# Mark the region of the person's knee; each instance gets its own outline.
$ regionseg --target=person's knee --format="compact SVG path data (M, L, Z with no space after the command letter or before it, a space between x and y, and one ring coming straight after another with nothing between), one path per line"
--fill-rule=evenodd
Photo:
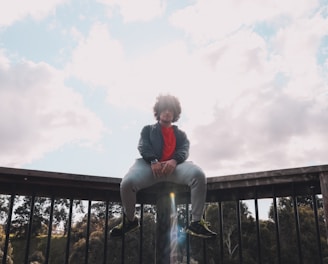
M135 187L135 183L133 179L133 178L129 177L131 178L123 178L122 182L121 180L120 188L121 192L124 192L132 190L134 191Z
M206 176L203 170L197 167L197 168L194 169L192 175L192 177L193 181L192 179L193 184L197 184L195 183L202 185L206 185Z
M199 170L198 177L198 179L201 183L206 184L206 176L203 170Z

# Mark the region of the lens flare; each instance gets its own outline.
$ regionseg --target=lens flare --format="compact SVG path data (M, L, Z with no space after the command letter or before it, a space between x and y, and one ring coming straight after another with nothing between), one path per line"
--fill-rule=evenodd
M171 239L171 258L170 263L177 263L177 247L178 237L177 230L178 232L177 219L177 211L175 203L175 193L171 192L170 194L171 204L171 212L170 216L171 220L171 235L170 233Z

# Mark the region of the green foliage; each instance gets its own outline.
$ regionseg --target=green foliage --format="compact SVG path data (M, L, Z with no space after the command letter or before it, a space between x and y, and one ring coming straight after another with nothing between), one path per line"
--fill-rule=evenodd
M20 204L14 209L14 217L12 223L12 227L11 231L14 236L18 238L25 238L28 232L30 216L32 201L32 197L28 196L20 196L16 198L16 204ZM35 197L33 211L32 233L30 234L34 237L41 235L46 235L48 228L51 209L51 199L43 197ZM64 229L63 234L67 234L68 226L68 215L70 204L70 200L66 199L58 199L54 200L53 221L53 229L63 225ZM73 200L73 206L75 213L84 213L84 206L80 200Z
M27 234L29 226L30 214L31 213L32 197L24 196L19 206L15 209L14 214L14 218L12 222L12 227L11 232L17 237L25 238ZM32 236L36 236L46 233L49 215L46 210L47 206L49 206L49 199L41 197L36 197L34 201L33 215L33 219L31 233Z
M241 227L242 233L241 238L242 244L239 246L237 212L237 202L226 202L222 203L223 225L223 249L224 263L230 264L239 263L239 251L242 247L242 253L243 263L250 264L257 263L260 256L263 263L270 264L277 263L277 248L275 232L275 224L272 219L265 221L261 220L259 223L259 234L260 240L258 243L257 234L257 226L254 218L250 213L245 203L241 201L239 203ZM297 244L295 238L294 222L293 203L288 199L282 199L279 202L279 216L281 232L281 250L283 263L298 263L296 248ZM299 203L299 215L301 226L301 231L302 248L304 263L318 263L318 252L316 247L313 212L308 199L302 199ZM218 250L220 243L220 235L216 239L210 240L205 240L194 237L189 237L191 257L196 263L220 263L220 251ZM150 213L145 219L144 228L144 236L143 253L146 259L154 259L155 236L155 223L154 214ZM178 207L178 222L179 226L178 239L178 259L185 259L186 253L186 236L183 232L183 228L186 226L187 220L185 217L186 208L183 206ZM126 235L126 240L125 257L126 263L136 263L138 256L138 233ZM219 213L217 204L212 204L207 207L206 214L206 219L212 224L211 229L219 233ZM107 252L110 252L109 263L119 263L121 251L121 240L116 241L109 240ZM319 209L320 228L324 228L324 219L322 209ZM324 255L327 256L327 250L324 242L325 236L325 232L323 232L322 241ZM113 218L109 226L115 226L120 220ZM203 253L207 254L205 260Z
M258 263L258 247L260 247L260 255L263 264L277 264L277 256L276 229L273 206L270 208L269 220L259 222L259 243L257 237L257 224L244 202L222 202L222 223L223 233L211 241L189 236L189 242L184 232L187 222L186 213L187 209L185 205L178 206L178 259L185 264L188 241L190 246L191 263L221 263L221 252L219 248L223 247L223 259L225 264L232 264L239 263L239 251L242 247L243 263L248 264ZM93 264L103 264L104 251L107 253L107 263L121 263L122 247L122 239L112 239L108 233L107 248L104 248L105 231L106 204L102 202L94 202L91 206L91 211L89 228L88 261ZM153 264L155 258L156 212L156 206L145 206L143 223L143 245L139 243L139 230L125 236L125 263L138 263L139 259L140 246L142 246L143 260ZM280 230L280 247L282 263L295 264L299 262L298 253L294 206L293 199L286 197L278 199L277 209ZM298 217L300 226L301 252L304 264L309 263L320 263L317 245L313 206L311 197L301 197L297 199ZM35 202L30 249L29 261L36 263L44 262L47 243L46 235L48 229L51 199L36 198ZM16 207L15 213L19 214L12 222L14 235L11 239L8 250L8 264L17 263L24 263L26 241L25 236L28 225L31 199L30 197L21 197L20 206ZM69 260L71 264L78 264L83 263L86 255L87 218L85 202L74 201L74 212L83 215L81 220L74 222L71 231L71 240ZM53 236L51 242L49 263L56 264L64 263L66 244L66 230L61 237ZM62 224L67 231L69 200L55 200L54 207L54 226ZM328 260L328 250L326 242L325 221L321 199L317 199L318 213L323 257ZM217 202L206 206L206 220L211 223L211 229L220 233L219 208ZM108 231L122 220L120 216L122 209L118 203L109 203L108 220ZM7 218L9 195L1 200L3 210L7 213L2 214L3 220ZM237 210L239 205L242 234L241 238L242 244L239 244ZM4 232L0 228L0 256L1 256L4 243ZM223 241L221 246L221 236Z
M104 248L104 221L93 217L90 225L89 250L88 259L89 263L98 264L103 264ZM69 261L72 264L82 264L85 258L86 240L86 224L79 224L73 227L73 232L80 235L74 235L74 241ZM155 241L155 222L154 215L146 213L144 216L143 226L144 230L143 247L144 259L147 260L155 259L154 253ZM138 263L139 257L139 230L125 236L125 263ZM122 241L121 239L113 239L108 234L107 249L107 263L121 263ZM114 217L109 220L109 230L113 227L121 222L121 218ZM97 221L101 221L101 224ZM97 224L93 223L97 222Z
M5 240L6 235L5 234L4 230L2 226L0 226L0 259L3 259L4 254ZM9 241L7 252L7 259L6 263L9 264L13 264L12 255L13 257L13 248L11 243Z
M223 233L223 246L225 259L225 263L239 263L238 252L240 246L238 242L238 232L237 209L237 202L224 202L222 205ZM246 204L242 202L239 202L240 218L243 227L242 231L243 253L245 254L244 263L256 263L256 258L254 261L254 253L253 244L255 232L254 220L250 213ZM209 263L220 263L220 253L219 249L220 241L220 236L218 236L214 239L205 241L195 237L190 237L190 241L193 258L199 262L197 263L204 263L203 250L198 250L201 248L205 248L205 252ZM219 218L219 209L217 204L210 204L206 210L206 219L211 225L211 229L219 234L220 227Z
M29 258L29 263L37 264L41 264L44 263L45 259L45 258L42 251L34 251L32 255Z
M49 263L54 264L63 264L65 255L66 243L66 237L52 237L51 242L51 246L49 259ZM39 261L46 257L45 256L47 241L47 237L37 237L31 239L30 248L29 261ZM24 263L25 252L26 244L26 240L21 238L12 238L13 253L13 259L14 263ZM39 263L45 263L44 262Z
M5 223L7 219L8 215L9 207L9 200L10 196L6 195L0 195L0 221L1 223Z
M302 256L304 263L320 263L318 251L315 223L313 208L313 203L311 197L298 197L296 202L298 211L298 216L300 233L301 247L300 253L297 246L297 227L296 223L293 198L283 197L278 200L278 211L280 231L280 238L281 242L280 246L281 250L282 262L287 262L291 264L299 263L298 257L299 253L303 255ZM320 238L324 257L328 255L328 251L326 239L324 215L322 205L322 201L318 200L318 204L319 226L321 230L321 236ZM273 206L270 210L270 218L274 219Z

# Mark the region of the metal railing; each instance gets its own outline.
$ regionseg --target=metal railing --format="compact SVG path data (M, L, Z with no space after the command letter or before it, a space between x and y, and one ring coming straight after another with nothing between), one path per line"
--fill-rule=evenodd
M314 238L314 257L311 263L327 263L327 241L322 242L322 237L326 238L327 222L324 217L325 228L323 230L319 207L319 194L325 216L328 216L328 165L288 169L207 178L208 189L207 196L207 205L213 205L217 213L217 222L214 227L219 234L215 241L202 241L202 259L198 263L254 263L249 261L249 248L253 247L255 263L273 263L286 264L286 257L289 263L296 263L304 264L308 261L304 255L304 241L310 238L303 235L303 224L300 218L301 201L306 196L312 209L311 221L313 228L311 232ZM56 199L68 199L69 206L64 263L68 263L72 248L71 237L73 218L73 205L76 200L86 200L88 210L86 217L87 228L85 240L84 263L94 264L89 258L92 251L90 244L91 206L93 201L102 201L105 205L105 218L103 232L103 263L111 263L108 258L109 224L109 209L113 202L120 203L119 186L121 179L115 178L9 168L1 167L0 172L0 193L8 198L7 220L3 224L5 234L2 249L2 264L7 263L10 242L12 238L12 226L16 196L30 196L30 208L25 240L24 257L23 263L29 263L31 244L33 234L32 230L35 202L38 197L47 197L50 201L50 207L44 263L51 263L49 255L52 243L54 205ZM177 214L172 214L172 194L173 192L175 205L181 205L186 215L183 220L188 224L190 193L188 187L171 184L159 184L138 192L138 198L141 226L139 234L139 263L152 263L150 259L145 259L145 253L142 246L145 240L144 205L155 205L157 213L154 263L178 263L177 256L177 247L171 239L176 239L177 234L172 238L172 223L176 222ZM293 215L293 225L288 227L295 231L293 241L295 250L292 262L282 253L285 246L282 236L284 235L280 221L280 210L278 206L280 197L289 197ZM224 207L229 203L233 207L235 218L235 231L233 235L236 243L232 251L237 252L233 260L227 252L226 223ZM265 242L263 222L259 217L260 203L261 199L271 199L271 220L266 222L274 232L274 240ZM255 235L253 241L246 241L249 234L245 234L245 222L242 204L246 200L254 203L254 231ZM188 237L184 241L183 259L184 263L191 263L193 238ZM121 247L121 259L114 263L127 263L125 259L129 253L126 248L126 239L123 237ZM273 248L274 253L269 260L265 253L265 246ZM216 258L210 256L214 251ZM180 229L175 229L180 236Z

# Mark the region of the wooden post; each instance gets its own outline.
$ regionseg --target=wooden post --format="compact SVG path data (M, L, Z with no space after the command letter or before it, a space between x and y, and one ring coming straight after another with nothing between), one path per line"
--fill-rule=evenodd
M328 242L328 172L321 172L320 175L320 185L323 198L324 213L325 217L327 240L327 244Z
M176 263L177 253L177 240L176 242L177 235L177 231L176 227L177 221L177 215L174 198L174 194L164 193L157 199L157 211L156 234L156 264L165 264Z

